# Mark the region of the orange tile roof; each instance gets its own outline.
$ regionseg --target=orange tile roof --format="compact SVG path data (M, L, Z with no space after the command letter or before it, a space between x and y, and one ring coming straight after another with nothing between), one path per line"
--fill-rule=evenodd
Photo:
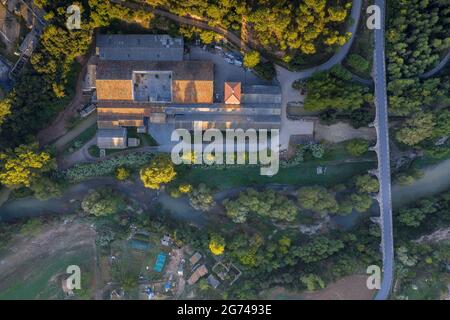
M239 82L225 82L224 91L224 102L227 104L240 104L241 98L241 83Z
M131 80L98 80L98 78L96 82L97 92L97 100L133 100L133 89Z
M206 81L198 80L190 81L178 80L174 80L172 84L172 95L174 103L213 103L213 81Z

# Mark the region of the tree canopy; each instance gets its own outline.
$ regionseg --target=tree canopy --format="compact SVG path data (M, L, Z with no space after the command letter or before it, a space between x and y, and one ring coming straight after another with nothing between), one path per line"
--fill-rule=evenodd
M140 178L146 188L155 189L159 189L162 183L163 184L171 182L176 176L176 172L173 164L170 158L165 155L161 154L154 157L149 165L141 169L140 174Z

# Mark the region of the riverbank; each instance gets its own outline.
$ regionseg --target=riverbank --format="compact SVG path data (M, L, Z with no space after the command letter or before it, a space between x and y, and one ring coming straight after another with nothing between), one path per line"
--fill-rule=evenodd
M413 185L407 186L393 185L392 190L392 199L394 208L398 208L418 200L419 198L431 196L444 191L450 189L450 158L439 163L429 166L420 168L423 172L423 177L415 181Z

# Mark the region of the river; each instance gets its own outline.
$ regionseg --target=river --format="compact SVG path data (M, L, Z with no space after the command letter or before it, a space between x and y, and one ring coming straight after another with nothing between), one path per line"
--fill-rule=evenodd
M110 185L114 187L132 199L138 201L144 209L148 208L158 201L174 218L202 226L208 222L208 215L189 206L186 196L175 200L162 190L158 196L156 191L145 189L141 183L119 182L113 178L96 178L69 187L61 198L41 201L31 197L19 199L12 199L0 207L0 219L6 221L17 218L36 216L52 213L73 213L79 208L79 202L89 190ZM441 192L450 188L450 158L438 164L423 168L424 176L410 186L393 185L392 192L393 207L398 207L414 201L420 198L432 195ZM378 215L378 206L374 205L368 214L362 214L355 212L348 216L342 217L332 217L331 222L332 226L344 229L349 229L361 219L370 215ZM236 194L245 188L231 190L225 190L215 195L216 201L220 202L225 198ZM294 189L293 186L272 185L272 189L287 191Z
M392 190L392 199L394 208L396 208L415 201L420 198L430 196L450 189L450 158L435 165L432 165L422 169L424 173L424 176L416 181L410 186L393 185Z

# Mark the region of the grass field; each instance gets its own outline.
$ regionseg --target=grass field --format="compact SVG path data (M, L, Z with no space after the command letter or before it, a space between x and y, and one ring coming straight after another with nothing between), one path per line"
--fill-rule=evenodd
M366 173L370 169L376 166L376 162L362 162L358 163L347 163L336 165L327 165L327 170L325 175L316 175L317 164L311 164L290 168L281 168L277 175L270 177L260 175L260 167L232 167L224 169L219 169L187 168L179 171L178 179L195 185L200 183L204 183L211 187L221 189L243 186L254 186L268 184L284 184L300 186L315 185L332 186L339 183L344 183L354 176Z
M62 151L63 154L70 154L78 150L84 146L84 145L96 135L97 129L97 124L94 124L79 135L64 147Z
M92 276L93 258L93 249L90 247L85 247L78 250L67 252L65 254L51 255L47 257L34 260L31 269L25 272L19 270L7 279L2 281L2 287L0 291L0 300L10 300L37 299L41 300L56 299L63 299L64 295L61 286L61 277L66 273L66 268L70 265L78 265L81 269L81 276L86 277L89 281L82 281L82 294L79 298L89 299L93 288L83 288L83 284L91 285L89 280Z
M315 185L332 186L339 183L343 183L357 175L363 174L377 165L375 153L370 152L360 158L350 156L345 148L345 143L326 146L326 151L322 159L315 159L308 152L305 156L305 161L297 166L289 168L280 168L279 172L273 177L261 176L259 166L230 166L226 168L181 167L177 168L178 173L177 178L180 181L184 181L196 185L200 183L204 183L216 189L224 189L243 186L254 186L268 184L283 184L300 186ZM326 173L323 175L317 175L317 166L326 167Z

